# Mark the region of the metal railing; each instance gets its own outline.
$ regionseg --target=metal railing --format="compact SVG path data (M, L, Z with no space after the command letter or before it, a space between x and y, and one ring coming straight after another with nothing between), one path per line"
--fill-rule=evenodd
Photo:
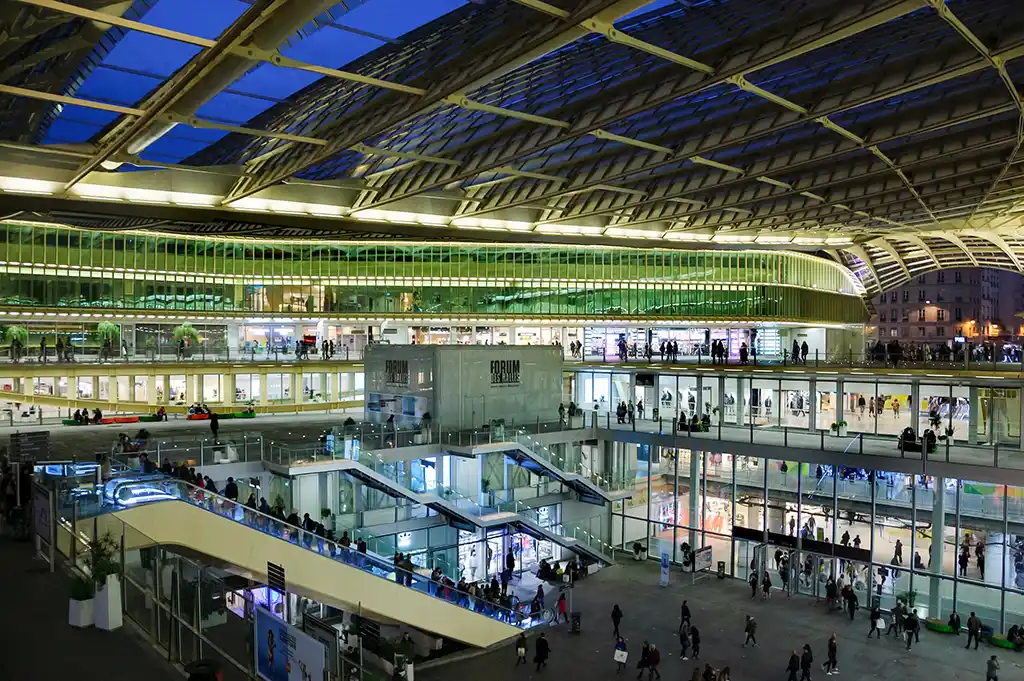
M287 523L284 519L267 514L181 480L157 476L148 479L127 481L114 487L111 498L86 501L81 498L64 498L72 504L58 503L58 512L62 520L79 519L129 508L136 503L163 503L169 501L181 501L210 512L239 524L378 577L421 592L449 603L522 629L529 629L543 622L522 611L505 608L473 593L458 591L453 584L437 582L373 553L346 546L304 529Z

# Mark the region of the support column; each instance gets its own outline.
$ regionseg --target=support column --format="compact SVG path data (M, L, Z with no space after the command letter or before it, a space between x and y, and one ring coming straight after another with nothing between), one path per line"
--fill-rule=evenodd
M932 508L932 540L930 549L929 564L933 572L941 573L943 568L944 527L945 511L945 480L941 477L934 477L934 481ZM942 580L935 576L929 579L929 607L928 612L930 617L941 617L941 594Z
M264 406L269 404L269 384L267 372L261 371L258 376L260 388L259 404Z
M913 379L911 385L910 404L908 405L911 419L911 426L918 435L922 435L923 431L920 427L920 415L919 411L921 402L920 395L920 384L917 379Z
M134 374L128 375L128 401L135 402L137 401L136 396L136 378Z
M688 542L692 550L696 550L699 546L698 541L698 529L701 522L699 498L700 482L700 468L701 452L694 450L690 450L689 479L689 525L690 525Z
M981 440L978 434L978 427L981 408L981 402L979 392L979 388L975 385L969 385L969 408L968 431L967 437L970 444L980 444Z
M844 381L839 377L835 382L836 387L835 402L835 421L837 424L843 420L844 420L845 406Z
M227 372L222 375L220 390L220 402L223 404L232 404L236 401L235 398L236 378L234 373Z
M746 416L747 410L745 386L749 384L749 380L738 376L737 381L737 387L735 421L736 425L741 426L746 425Z
M819 396L817 389L817 383L816 379L812 377L809 381L808 407L809 423L809 430L813 431L817 430L818 418L817 420Z
M170 394L171 388L171 379L170 375L163 375L163 398L161 401L162 404L170 404L171 398Z
M92 399L96 400L100 400L100 390L99 377L95 375L91 376L92 386Z

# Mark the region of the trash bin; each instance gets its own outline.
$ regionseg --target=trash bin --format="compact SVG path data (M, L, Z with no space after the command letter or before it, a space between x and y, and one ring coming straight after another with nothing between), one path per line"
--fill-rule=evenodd
M184 668L188 676L188 681L222 681L223 679L220 662L213 659L201 659L188 663Z
M570 616L570 633L577 634L581 634L581 612L572 612Z
M717 575L719 580L724 580L726 576L726 561L717 561Z

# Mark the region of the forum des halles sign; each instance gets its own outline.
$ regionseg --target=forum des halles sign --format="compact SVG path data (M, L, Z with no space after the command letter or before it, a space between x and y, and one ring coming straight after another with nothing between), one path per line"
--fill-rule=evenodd
M520 385L521 375L520 360L491 360L490 367L491 378L490 383L492 387L514 387Z

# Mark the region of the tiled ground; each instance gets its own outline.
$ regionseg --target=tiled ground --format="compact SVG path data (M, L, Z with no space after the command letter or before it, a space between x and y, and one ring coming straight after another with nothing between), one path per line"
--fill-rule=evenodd
M626 563L602 571L575 589L574 608L584 615L581 635L569 634L565 625L546 633L553 651L547 668L537 674L533 666L514 668L515 654L510 645L478 657L416 673L417 681L449 681L454 678L506 681L538 678L599 680L616 678L610 611L617 602L626 614L620 630L628 639L631 658L628 670L636 677L635 662L644 639L654 642L662 652L661 674L667 681L690 680L695 662L680 660L677 635L680 603L686 597L702 639L701 663L710 662L715 669L729 664L733 681L784 680L790 651L809 643L815 655L814 679L825 678L819 665L825 661L826 643L832 630L838 634L839 678L849 681L935 681L984 680L987 657L997 652L1002 663L1000 681L1024 680L1024 653L1008 653L983 645L978 651L962 649L966 640L925 631L909 653L894 637L867 640L867 611L861 610L853 622L840 613L826 614L823 605L802 597L787 599L776 593L769 602L749 601L749 590L739 580L706 578L692 585L690 576L673 571L669 588L660 588L658 566L652 562L645 564ZM758 647L743 648L743 622L748 612L758 619ZM631 678L624 671L617 678Z

